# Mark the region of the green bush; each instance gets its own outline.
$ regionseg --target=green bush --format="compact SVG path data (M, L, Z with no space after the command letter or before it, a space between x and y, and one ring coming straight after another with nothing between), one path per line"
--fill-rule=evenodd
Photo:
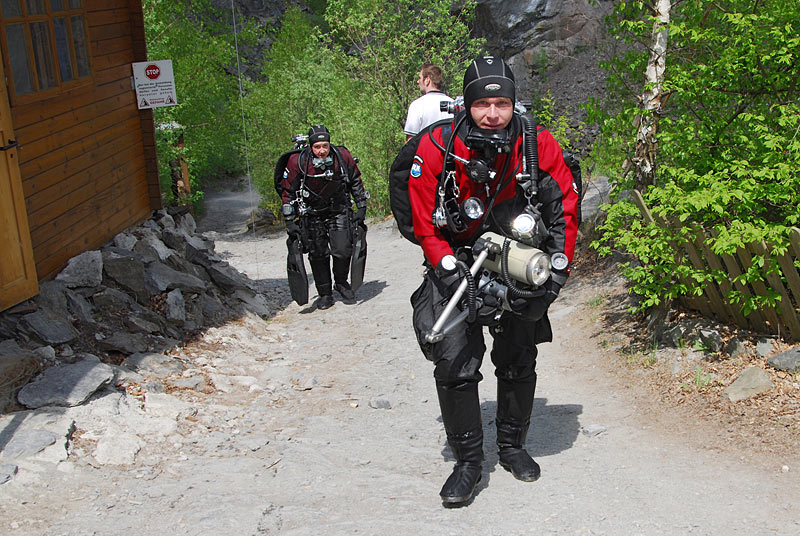
M715 236L708 241L715 253L732 253L749 241L766 241L774 254L786 251L789 227L798 225L800 122L797 81L800 77L800 40L797 29L800 4L766 0L755 13L750 2L731 0L711 4L695 0L672 5L665 88L668 99L659 122L656 184L641 193L652 212L673 223L670 229L645 224L624 193L633 186L631 176L612 176L617 197L602 228L603 236L594 244L603 255L618 250L635 258L625 269L635 292L641 296L640 311L671 297L700 293L707 282L729 278L727 274L692 268L687 259L675 254L675 247L695 238L694 225ZM641 82L648 57L646 45L654 22L643 3L619 3L612 19L611 31L626 45L607 66L610 74L607 99L593 103L591 118L601 123L601 136L594 155L608 168L632 155L638 109L636 96L626 88L643 88ZM744 284L763 280L775 261L755 255L753 268L738 280ZM734 291L728 298L739 303L745 313L780 299L774 293L746 299ZM691 286L679 284L679 276L694 282Z

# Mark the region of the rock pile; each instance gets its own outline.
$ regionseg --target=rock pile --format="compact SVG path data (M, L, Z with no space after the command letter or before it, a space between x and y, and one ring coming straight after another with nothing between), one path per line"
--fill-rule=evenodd
M153 217L139 226L121 233L99 250L88 251L73 258L54 280L41 283L38 296L0 314L0 412L17 409L17 401L28 407L79 404L95 390L112 381L115 374L125 373L110 367L125 362L133 371L144 356L157 356L191 338L201 329L218 325L249 312L263 317L271 314L266 299L257 292L253 282L224 261L214 250L214 243L197 233L194 218L186 210L157 211ZM70 371L82 379L62 394L66 370L56 366L78 363L87 370ZM23 389L38 373L52 367L56 369L42 376L39 387ZM86 392L76 387L87 382ZM42 385L47 385L48 392L42 392Z

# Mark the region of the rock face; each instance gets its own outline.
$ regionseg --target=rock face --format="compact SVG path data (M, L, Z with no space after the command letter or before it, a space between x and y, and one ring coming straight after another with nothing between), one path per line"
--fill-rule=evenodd
M557 68L567 62L577 50L593 47L600 41L603 29L603 18L611 11L612 3L607 0L602 0L593 3L586 0L477 0L475 34L487 40L487 50L505 58L514 72L519 90L528 93L533 87L536 76L549 69Z

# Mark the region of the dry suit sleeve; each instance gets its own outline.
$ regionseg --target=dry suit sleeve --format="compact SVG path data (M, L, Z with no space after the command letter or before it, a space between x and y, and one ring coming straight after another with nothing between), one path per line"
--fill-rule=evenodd
M350 176L349 191L356 204L357 209L363 208L367 206L368 194L363 184L360 171L355 160L352 156L350 152L346 150L343 155L343 158L348 169Z
M299 153L290 156L287 162L286 167L283 173L283 177L280 182L282 203L286 204L295 199L295 195L299 187L299 177L300 173L299 164Z
M572 175L564 160L562 148L549 131L543 129L538 131L537 140L539 167L548 173L557 184L561 192L561 197L563 225L563 251L571 262L574 256L578 228L577 215L578 197L576 187L573 183Z
M409 198L411 204L414 233L423 250L425 257L432 266L437 266L442 257L453 253L452 249L441 233L432 223L432 216L436 202L438 182L438 176L442 169L443 157L440 150L436 148L428 137L424 136L420 142L410 171L408 184Z

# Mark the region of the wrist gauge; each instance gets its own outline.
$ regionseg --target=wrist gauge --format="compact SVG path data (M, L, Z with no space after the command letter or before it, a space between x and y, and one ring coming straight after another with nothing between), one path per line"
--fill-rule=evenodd
M551 256L551 265L552 269L559 271L565 270L568 267L569 263L567 256L563 253L557 253Z

